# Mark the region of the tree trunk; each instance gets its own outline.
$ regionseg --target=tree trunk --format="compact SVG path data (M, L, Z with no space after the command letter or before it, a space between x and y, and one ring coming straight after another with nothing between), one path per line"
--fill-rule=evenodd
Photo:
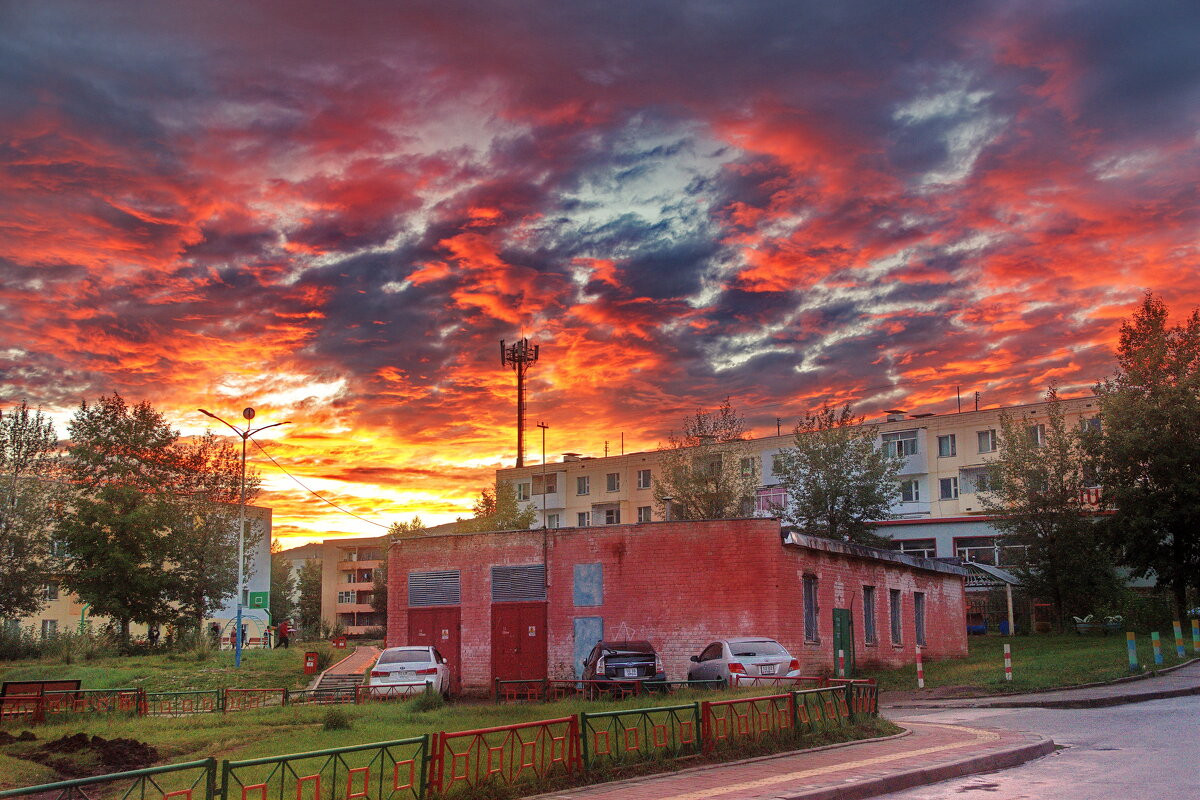
M127 645L130 643L130 620L127 618L123 618L119 620L119 636L122 644Z

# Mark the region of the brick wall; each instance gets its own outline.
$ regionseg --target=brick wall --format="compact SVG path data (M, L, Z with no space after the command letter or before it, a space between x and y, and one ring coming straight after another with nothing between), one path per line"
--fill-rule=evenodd
M854 617L855 647L859 665L909 663L914 655L913 591L926 593L927 659L966 654L965 613L962 577L871 557L866 550L843 552L807 546L783 545L776 520L745 519L724 521L680 522L428 537L405 539L390 550L388 647L404 644L407 636L407 574L412 571L460 569L462 678L464 689L480 691L491 683L491 566L541 563L545 554L548 582L547 640L549 678L572 678L580 648L574 640L574 622L579 617L602 617L605 638L647 639L659 650L669 679L685 679L690 658L711 641L729 636L760 635L778 639L812 672L833 670L832 609L850 608ZM801 581L805 572L818 576L818 641L805 643ZM862 585L876 585L878 643L865 643L862 622ZM900 645L890 643L887 599L889 588L902 590L904 634ZM596 577L596 567L584 567L577 592L576 565L598 565L603 578L594 585L582 579Z

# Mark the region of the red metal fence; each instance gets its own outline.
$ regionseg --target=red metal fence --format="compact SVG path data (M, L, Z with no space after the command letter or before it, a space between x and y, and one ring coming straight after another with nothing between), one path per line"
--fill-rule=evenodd
M582 769L579 745L578 717L570 717L460 732L434 734L429 776L430 792L449 793L457 787L477 788L493 783L509 786L545 778L555 774L569 774Z

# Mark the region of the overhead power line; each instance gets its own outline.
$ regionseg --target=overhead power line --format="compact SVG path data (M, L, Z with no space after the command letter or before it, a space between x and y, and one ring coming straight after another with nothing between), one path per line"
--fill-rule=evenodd
M341 506L326 498L306 485L280 465L260 443L251 438L254 443L273 464L299 486L325 503L346 514L372 525L386 529L390 527L366 518Z

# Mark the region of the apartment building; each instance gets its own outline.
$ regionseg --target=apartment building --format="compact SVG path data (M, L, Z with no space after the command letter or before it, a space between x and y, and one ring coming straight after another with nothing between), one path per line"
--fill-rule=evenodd
M1048 419L1047 402L1033 404L947 414L908 413L890 409L883 420L865 423L875 429L879 444L904 458L899 477L899 496L892 510L895 518L881 523L879 532L890 537L896 550L922 557L958 557L975 562L998 565L1006 564L1005 554L996 542L997 533L978 498L985 486L988 462L996 458L1002 410L1020 420L1033 437L1044 437ZM532 528L582 527L662 521L654 503L653 482L661 458L658 450L605 457L588 457L575 453L564 453L561 462L497 470L497 480L511 482L520 502L532 504L538 514ZM755 516L770 516L787 502L786 492L776 472L778 454L793 443L792 434L755 438L746 442L757 460L762 483L757 491ZM1061 401L1069 426L1097 417L1099 403L1094 397ZM1089 491L1083 502L1098 508L1100 490Z
M322 584L321 617L326 621L340 623L347 634L364 634L385 624L384 616L375 611L371 601L374 591L375 570L383 566L386 555L386 536L323 540L321 544Z

